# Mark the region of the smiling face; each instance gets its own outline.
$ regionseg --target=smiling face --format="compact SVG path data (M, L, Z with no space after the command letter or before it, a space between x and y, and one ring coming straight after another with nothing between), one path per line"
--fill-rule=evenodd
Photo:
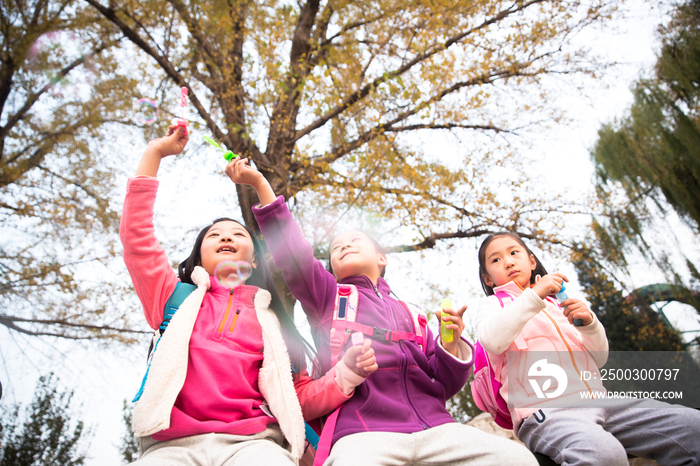
M383 269L387 263L386 255L378 251L371 239L365 233L355 230L350 230L335 237L330 246L330 260L332 269L337 279L340 280L349 276L358 275L366 275L375 285Z
M254 268L258 267L254 259L254 245L251 237L247 230L240 224L236 222L225 220L214 224L208 230L203 239L200 250L201 260L201 265L207 272L210 276L214 275L217 265L223 261L243 261L249 263Z
M525 247L513 238L508 236L502 236L494 239L487 247L485 253L485 261L484 265L486 273L483 276L484 282L491 287L500 286L514 280L521 288L529 288L531 276L537 265L534 256L528 253Z

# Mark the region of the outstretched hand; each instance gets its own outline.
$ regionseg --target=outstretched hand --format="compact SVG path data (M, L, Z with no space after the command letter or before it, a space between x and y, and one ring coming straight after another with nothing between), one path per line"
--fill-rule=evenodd
M350 347L345 353L343 360L348 367L354 372L359 375L366 378L378 368L374 351L371 347L372 340L368 339L365 339L362 345L355 345Z
M236 157L225 167L225 172L232 181L237 184L244 184L252 186L255 190L260 201L260 206L263 207L275 201L276 197L267 179L254 167L249 165L249 160Z
M451 342L442 341L442 345L444 349L457 358L457 350L460 337L465 327L463 316L468 306L464 306L457 310L449 309L442 309L442 312L439 317L447 324L445 328L452 330L454 336Z
M170 125L166 136L152 140L148 144L149 148L153 149L161 158L181 153L184 149L189 139L189 135L184 127L176 125Z
M254 187L263 179L263 175L254 167L249 164L249 160L240 157L236 157L229 163L225 169L225 172L232 181L237 184L246 184Z
M152 140L148 144L135 173L136 176L145 176L156 177L161 161L164 157L181 153L184 149L189 139L189 135L184 127L176 125L170 125L166 136Z

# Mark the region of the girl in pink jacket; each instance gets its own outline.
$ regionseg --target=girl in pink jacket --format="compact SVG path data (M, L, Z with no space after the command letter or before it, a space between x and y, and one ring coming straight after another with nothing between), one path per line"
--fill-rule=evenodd
M329 374L318 380L311 379L305 370L307 357L314 358L282 305L260 244L252 231L238 222L227 218L219 219L200 231L191 254L179 265L177 276L154 234L153 211L158 182L155 178L162 158L182 152L189 136L181 127L171 126L167 136L149 142L134 177L129 179L120 228L125 261L149 324L156 332L157 343L134 411L133 429L140 442L140 458L135 464L142 466L166 464L239 465L258 464L295 465L304 453L305 420L312 420L332 411L352 396L355 386L365 381L361 375L372 372L376 367L372 348L355 348ZM245 283L237 286L220 281L215 274L217 266L224 261L248 264L253 271ZM179 307L163 334L157 331L163 320L163 310L180 282L197 286Z
M603 326L581 300L571 298L561 301L561 308L552 297L561 291L566 277L558 273L550 274L517 234L503 232L488 236L481 245L478 255L480 280L487 295L480 303L477 321L477 338L489 358L495 377L501 384L499 394L507 402L516 435L531 451L551 457L556 463L566 465L613 465L628 466L628 455L654 459L661 465L698 465L700 458L700 412L652 400L599 400L593 408L581 403L588 393L607 392L599 378L583 378L581 373L595 374L607 361L608 343ZM574 319L580 319L580 326L574 326Z

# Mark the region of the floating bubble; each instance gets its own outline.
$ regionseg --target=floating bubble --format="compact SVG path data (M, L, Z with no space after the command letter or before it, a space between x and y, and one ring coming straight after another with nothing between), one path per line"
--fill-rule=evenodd
M239 262L235 261L223 261L216 266L215 275L218 279L220 283L229 287L234 288L244 283L250 276L252 272L252 266L247 262L243 261Z
M41 54L46 53L56 54L60 52L78 56L83 55L80 51L81 47L81 41L75 34L69 31L51 31L41 35L33 42L28 51L27 58L30 62L34 60Z
M65 93L70 96L82 96L87 98L87 86L92 85L95 77L95 71L92 65L90 49L77 35L69 31L50 31L40 36L32 44L27 53L27 65L28 69L41 74L48 80L50 85L49 93L63 97ZM79 60L82 61L82 65L63 76L61 70Z
M347 166L345 167L347 172L347 177L352 177L357 173L358 169L358 168L357 164L353 162L349 162Z
M136 119L141 123L146 125L151 124L157 120L158 116L158 107L155 101L151 99L147 98L142 98L138 100L138 107Z

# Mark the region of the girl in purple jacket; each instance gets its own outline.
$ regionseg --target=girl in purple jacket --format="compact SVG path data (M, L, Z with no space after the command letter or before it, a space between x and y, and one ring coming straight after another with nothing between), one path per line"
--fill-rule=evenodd
M261 203L253 207L254 214L277 266L281 269L289 289L300 302L311 326L323 372L331 370L330 333L338 284L355 285L359 294L356 322L375 328L373 346L379 368L358 386L353 396L340 408L330 442L332 448L325 465L375 465L404 464L495 465L510 464L537 465L536 460L521 444L455 422L445 408L446 400L458 392L467 382L473 362L471 345L461 337L448 343L433 339L428 328L425 351L414 341L389 339L392 332L414 333L413 319L400 302L391 297L391 289L382 276L388 258L371 238L359 231L348 231L337 236L330 245L330 272L314 257L311 245L305 240L281 196L277 198L267 180L244 159L236 159L226 167L226 173L235 183L251 185L257 193ZM448 327L460 335L465 325L462 320L463 309L447 310ZM324 458L323 440L329 433L330 420L325 426L315 464L321 464Z

